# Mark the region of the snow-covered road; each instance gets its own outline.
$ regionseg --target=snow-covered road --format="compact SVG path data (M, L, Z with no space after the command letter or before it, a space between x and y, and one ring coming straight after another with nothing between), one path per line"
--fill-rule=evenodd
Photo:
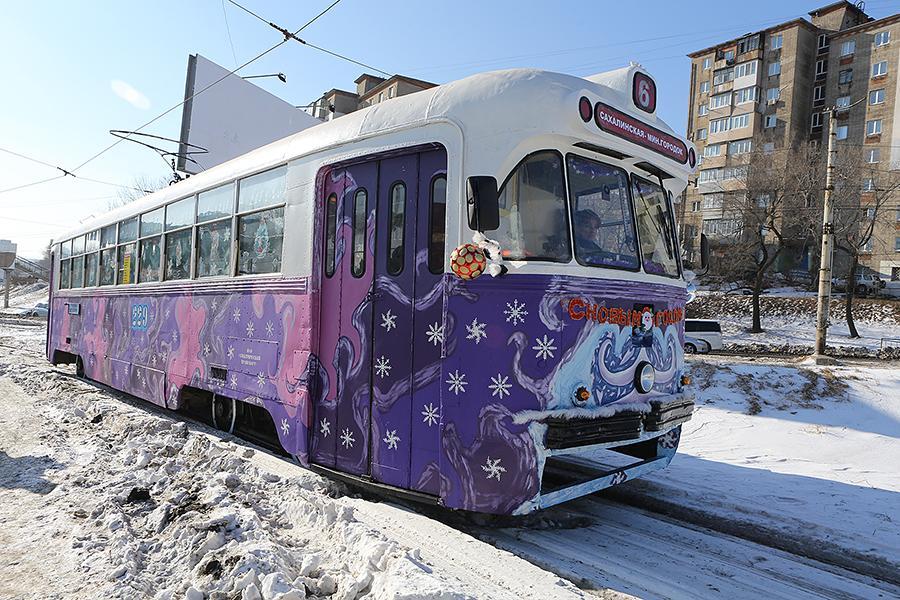
M62 368L52 368L42 359L43 331L34 327L0 326L0 598L257 598L289 600L302 597L365 598L626 598L900 598L900 588L748 541L593 496L507 526L477 526L446 513L437 515L349 495L347 490L289 462L143 403L75 379ZM748 441L736 434L745 426L726 414L730 409L743 419L746 399L708 402L693 430L707 421L730 429L736 452ZM684 464L695 467L711 449L701 435L684 439ZM735 488L731 479L716 486L698 486L696 496ZM815 516L853 518L852 509L813 512ZM895 480L889 475L872 472L875 484L891 489ZM735 456L722 451L719 460L735 462ZM746 489L744 499L751 502L755 494Z

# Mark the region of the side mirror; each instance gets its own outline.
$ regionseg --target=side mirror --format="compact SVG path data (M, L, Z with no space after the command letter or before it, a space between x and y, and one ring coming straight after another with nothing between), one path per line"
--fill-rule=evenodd
M499 228L499 208L497 182L496 178L489 176L472 176L467 179L467 200L468 222L470 229L481 231L491 231Z
M706 234L701 233L700 242L700 262L701 270L700 275L704 275L709 271L710 251L709 240Z

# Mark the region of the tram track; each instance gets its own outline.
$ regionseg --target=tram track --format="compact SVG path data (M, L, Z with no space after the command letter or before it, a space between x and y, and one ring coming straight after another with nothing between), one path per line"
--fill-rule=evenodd
M382 502L361 509L361 519L413 543L432 545L428 549L435 557L450 550L424 532L430 517L443 522L573 582L588 593L607 598L622 598L616 591L647 598L747 597L793 598L877 598L900 597L900 587L844 568L673 517L596 494L522 519L480 519L480 523L445 510L414 505L414 514L398 519L394 500L373 496L369 491L361 496ZM71 368L48 368L40 351L28 340L13 343L6 337L0 338L0 347L17 352L19 361L46 368L49 373L79 381L125 402L169 419L178 420L217 439L241 444L258 451L252 459L262 467L284 474L302 468L267 445L215 429L211 423L182 412L174 412L137 399L99 383L78 379ZM477 576L490 577L489 570Z

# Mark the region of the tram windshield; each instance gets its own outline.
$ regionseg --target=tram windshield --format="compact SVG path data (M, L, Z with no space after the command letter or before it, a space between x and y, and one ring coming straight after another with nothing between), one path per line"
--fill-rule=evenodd
M634 176L632 180L633 195L636 218L640 239L644 271L650 273L674 277L678 277L677 247L675 243L674 226L666 192L659 184Z

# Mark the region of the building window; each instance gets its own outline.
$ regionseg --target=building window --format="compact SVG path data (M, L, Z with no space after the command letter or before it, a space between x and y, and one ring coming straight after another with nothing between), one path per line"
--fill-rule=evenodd
M734 94L735 98L735 104L739 104L749 102L756 101L757 97L757 87L749 87L737 90Z
M730 105L731 97L731 93L725 93L716 95L710 97L710 108L715 109Z
M836 129L836 139L841 140L848 138L848 125L839 125Z
M852 82L852 69L847 69L839 71L838 84L843 85L848 84Z
M757 61L751 61L737 64L734 69L734 78L742 77L750 75L755 75L757 71Z
M873 249L873 241L870 237L864 244L861 250L864 253L872 253Z
M890 42L890 31L883 31L875 34L874 37L874 46L878 47L886 45Z
M896 237L895 238L895 252L900 252L900 236ZM894 276L893 268L892 270L892 281L893 279L893 274Z
M734 49L731 49L724 51L723 56L726 61L733 61L735 57L735 51Z
M850 96L848 95L846 96L842 96L837 98L835 104L837 108L845 108L849 107L850 103Z
M829 47L829 41L826 34L820 34L818 37L818 49L823 50Z
M696 138L698 141L707 139L707 129L705 128L701 128L696 131Z
M775 61L777 62L770 63L768 69L768 76L774 76L781 74L781 66L780 61Z
M394 94L394 88L392 85L389 89L388 87L388 99L393 98Z
M776 50L782 48L783 42L783 34L776 34L770 37L770 50Z
M900 208L896 208L898 209L895 209L895 220L896 222L900 222Z
M765 115L765 121L764 128L773 128L777 126L777 115Z
M732 81L734 78L734 69L730 67L722 69L714 70L713 85L720 85Z
M707 115L709 111L709 106L705 103L699 105L698 110L698 114L699 116L703 116Z
M738 42L738 52L739 54L752 51L759 48L760 37L758 34L743 39Z
M868 120L866 123L866 136L874 136L882 134L882 119L875 119L873 120Z
M882 61L872 65L872 76L873 78L887 75L887 61Z
M705 147L703 153L703 157L715 157L721 155L721 144L710 144Z
M697 212L701 210L701 202L697 201L696 201L692 203L691 211L692 210L693 212Z
M866 192L871 192L875 190L875 182L874 178L869 177L863 179L863 185L862 189Z
M816 77L822 76L826 73L827 69L827 60L819 60L816 62L815 73Z
M710 133L714 134L726 131L729 129L729 118L724 118L711 120L709 124L710 126Z
M379 103L383 101L384 99L384 93L382 92L380 92L378 96L378 101Z
M763 152L766 154L770 154L774 152L774 143L772 142L766 142L763 146Z
M702 64L702 68L703 70L707 70L710 68L711 64L711 58L707 57L703 59Z
M873 207L867 207L865 211L866 218L870 219L874 218L875 214L875 208Z
M866 149L866 163L876 163L880 162L880 149L876 148Z
M811 128L818 128L822 126L822 114L819 112L813 112L811 116Z
M880 104L884 102L885 98L885 89L877 89L879 90L874 90L869 93L869 104L871 105Z
M728 146L728 155L735 156L751 152L752 148L752 139L743 139L730 142Z
M825 86L816 86L814 89L814 99L813 97L814 102L819 103L824 102L825 94Z
M700 171L699 181L702 183L715 181L719 181L723 179L724 169L720 168L715 168L711 169L705 169ZM706 207L706 203L704 200L704 208Z
M840 56L843 57L853 55L855 51L856 44L855 40L849 40L841 44L840 51Z
M746 114L736 115L731 117L731 129L743 128L749 126L749 113L744 113Z
M704 81L702 82L701 82L699 87L700 91L700 93L708 93L710 88L710 82L708 81Z
M773 103L777 101L780 97L780 88L776 87L767 89L767 102Z
M723 208L724 200L724 194L719 193L717 194L707 194L703 195L702 204L702 208L712 210L719 209Z

